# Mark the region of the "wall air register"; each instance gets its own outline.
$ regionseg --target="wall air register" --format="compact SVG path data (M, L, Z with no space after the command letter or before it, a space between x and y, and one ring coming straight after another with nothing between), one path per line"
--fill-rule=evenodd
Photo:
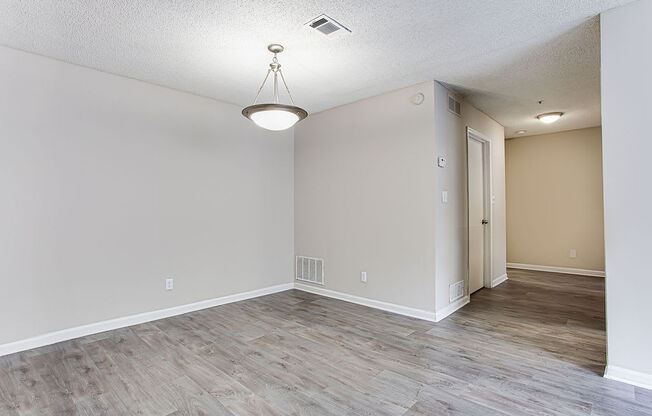
M448 110L452 113L458 116L461 116L461 106L460 102L450 95L448 95Z
M296 256L296 280L324 285L324 260L319 258L306 257L302 256Z

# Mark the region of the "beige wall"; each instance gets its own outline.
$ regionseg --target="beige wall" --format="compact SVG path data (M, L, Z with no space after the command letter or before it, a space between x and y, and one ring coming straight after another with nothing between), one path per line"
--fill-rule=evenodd
M492 188L494 199L491 221L492 225L492 281L499 278L506 273L505 239L505 185L504 162L504 127L463 100L460 100L462 118L448 111L448 99L449 91L439 83L435 83L435 156L446 156L448 162L446 168L436 168L436 180L437 200L435 208L436 216L436 268L437 272L436 297L436 308L438 312L450 305L449 285L464 279L466 294L468 294L467 200L466 163L466 128L470 127L480 132L491 141L492 163ZM448 203L442 203L440 196L442 191L448 191Z
M604 255L601 127L596 127L550 134L512 139L506 141L507 205L507 258L509 263L564 267L600 271L604 271ZM570 258L570 249L576 249L577 258Z
M434 179L434 161L433 82L428 82L312 115L295 128L295 254L325 258L325 287L340 292L434 312L434 244L435 236L434 213L435 194ZM411 103L410 98L419 92L425 95L425 101L418 106ZM368 283L360 282L360 271L367 271Z
M239 107L5 48L0 46L0 298L0 344L76 326L292 282L292 132L270 133L254 126L240 115ZM174 278L174 291L164 291L164 278Z

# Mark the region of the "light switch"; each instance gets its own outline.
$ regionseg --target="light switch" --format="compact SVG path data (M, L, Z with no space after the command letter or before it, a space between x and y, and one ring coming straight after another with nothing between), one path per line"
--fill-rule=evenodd
M448 192L446 191L442 191L441 196L442 203L447 203L448 201Z
M570 258L576 258L577 256L577 254L576 249L570 249Z

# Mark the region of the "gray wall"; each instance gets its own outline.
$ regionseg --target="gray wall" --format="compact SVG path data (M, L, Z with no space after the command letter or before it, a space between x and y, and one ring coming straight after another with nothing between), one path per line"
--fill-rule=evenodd
M604 190L606 289L608 351L608 376L624 378L652 387L652 305L650 298L652 291L652 275L650 264L652 228L652 177L650 163L652 152L652 135L649 124L652 92L652 54L650 50L652 27L649 23L652 12L652 0L643 0L602 13L601 20L602 55L602 126Z
M435 208L436 216L436 310L440 311L450 305L449 285L464 279L466 294L468 294L468 277L467 262L468 256L467 209L466 132L467 126L478 131L491 140L492 162L492 188L495 199L492 209L492 279L499 278L506 273L505 195L504 128L498 123L463 100L461 100L461 118L448 110L448 99L449 91L439 83L435 83L434 88L435 108L434 106L436 156L446 156L448 166L436 169L436 180L437 200ZM448 203L441 203L441 191L448 191Z
M312 115L295 128L295 254L325 258L325 288L345 293L427 311L434 312L434 245L435 237L434 214L435 193L434 182L434 163L433 82L428 82ZM418 106L411 103L411 98L419 92L425 95L425 101ZM367 271L368 283L360 282L360 271Z
M5 48L0 46L0 272L0 344L79 325L292 282L292 196L293 140L291 132L273 133L259 129L242 117L238 107ZM175 278L175 290L164 291L164 278Z
M482 132L492 140L493 182L496 199L494 206L493 264L492 277L505 275L504 130L502 126L463 101L462 118L447 111L447 90L437 82L428 82L347 105L313 115L295 129L295 254L325 258L326 289L423 310L431 313L449 306L449 283L467 279L466 182L465 129L468 125ZM443 169L435 167L438 154L448 156L449 166ZM420 91L426 99L419 107L409 100ZM443 205L440 201L440 190L449 190L449 204ZM367 271L368 283L360 283L360 271Z

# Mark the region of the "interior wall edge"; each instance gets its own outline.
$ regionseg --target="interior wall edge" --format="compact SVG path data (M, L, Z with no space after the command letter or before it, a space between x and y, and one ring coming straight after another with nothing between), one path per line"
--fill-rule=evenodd
M526 138L534 138L540 136L545 136L553 134L561 133L565 133L572 132L577 130L581 130L597 128L601 128L603 124L599 123L598 124L585 126L586 127L579 127L570 129L548 132L545 133L527 134L515 136L513 135L507 136L506 134L505 140L512 140Z
M463 307L469 303L470 303L470 295L466 295L461 298L440 309L435 312L435 322L439 322Z
M295 289L348 302L398 314L428 321L437 322L437 317L435 312L429 311L377 300L353 295L346 293L302 283L294 282Z
M508 277L507 273L503 274L503 275L496 278L492 279L491 284L491 288L494 288L508 280Z
M86 336L149 322L213 307L263 296L288 290L293 288L292 282L250 291L239 293L168 308L126 316L56 331L0 345L0 357L18 352L41 347Z
M507 267L510 268L526 270L543 271L567 274L581 275L599 277L605 277L605 271L573 268L552 266L542 265L537 265L517 263L507 263Z
M649 374L612 365L607 365L605 368L604 377L613 380L625 383L647 389L652 390L652 374Z

